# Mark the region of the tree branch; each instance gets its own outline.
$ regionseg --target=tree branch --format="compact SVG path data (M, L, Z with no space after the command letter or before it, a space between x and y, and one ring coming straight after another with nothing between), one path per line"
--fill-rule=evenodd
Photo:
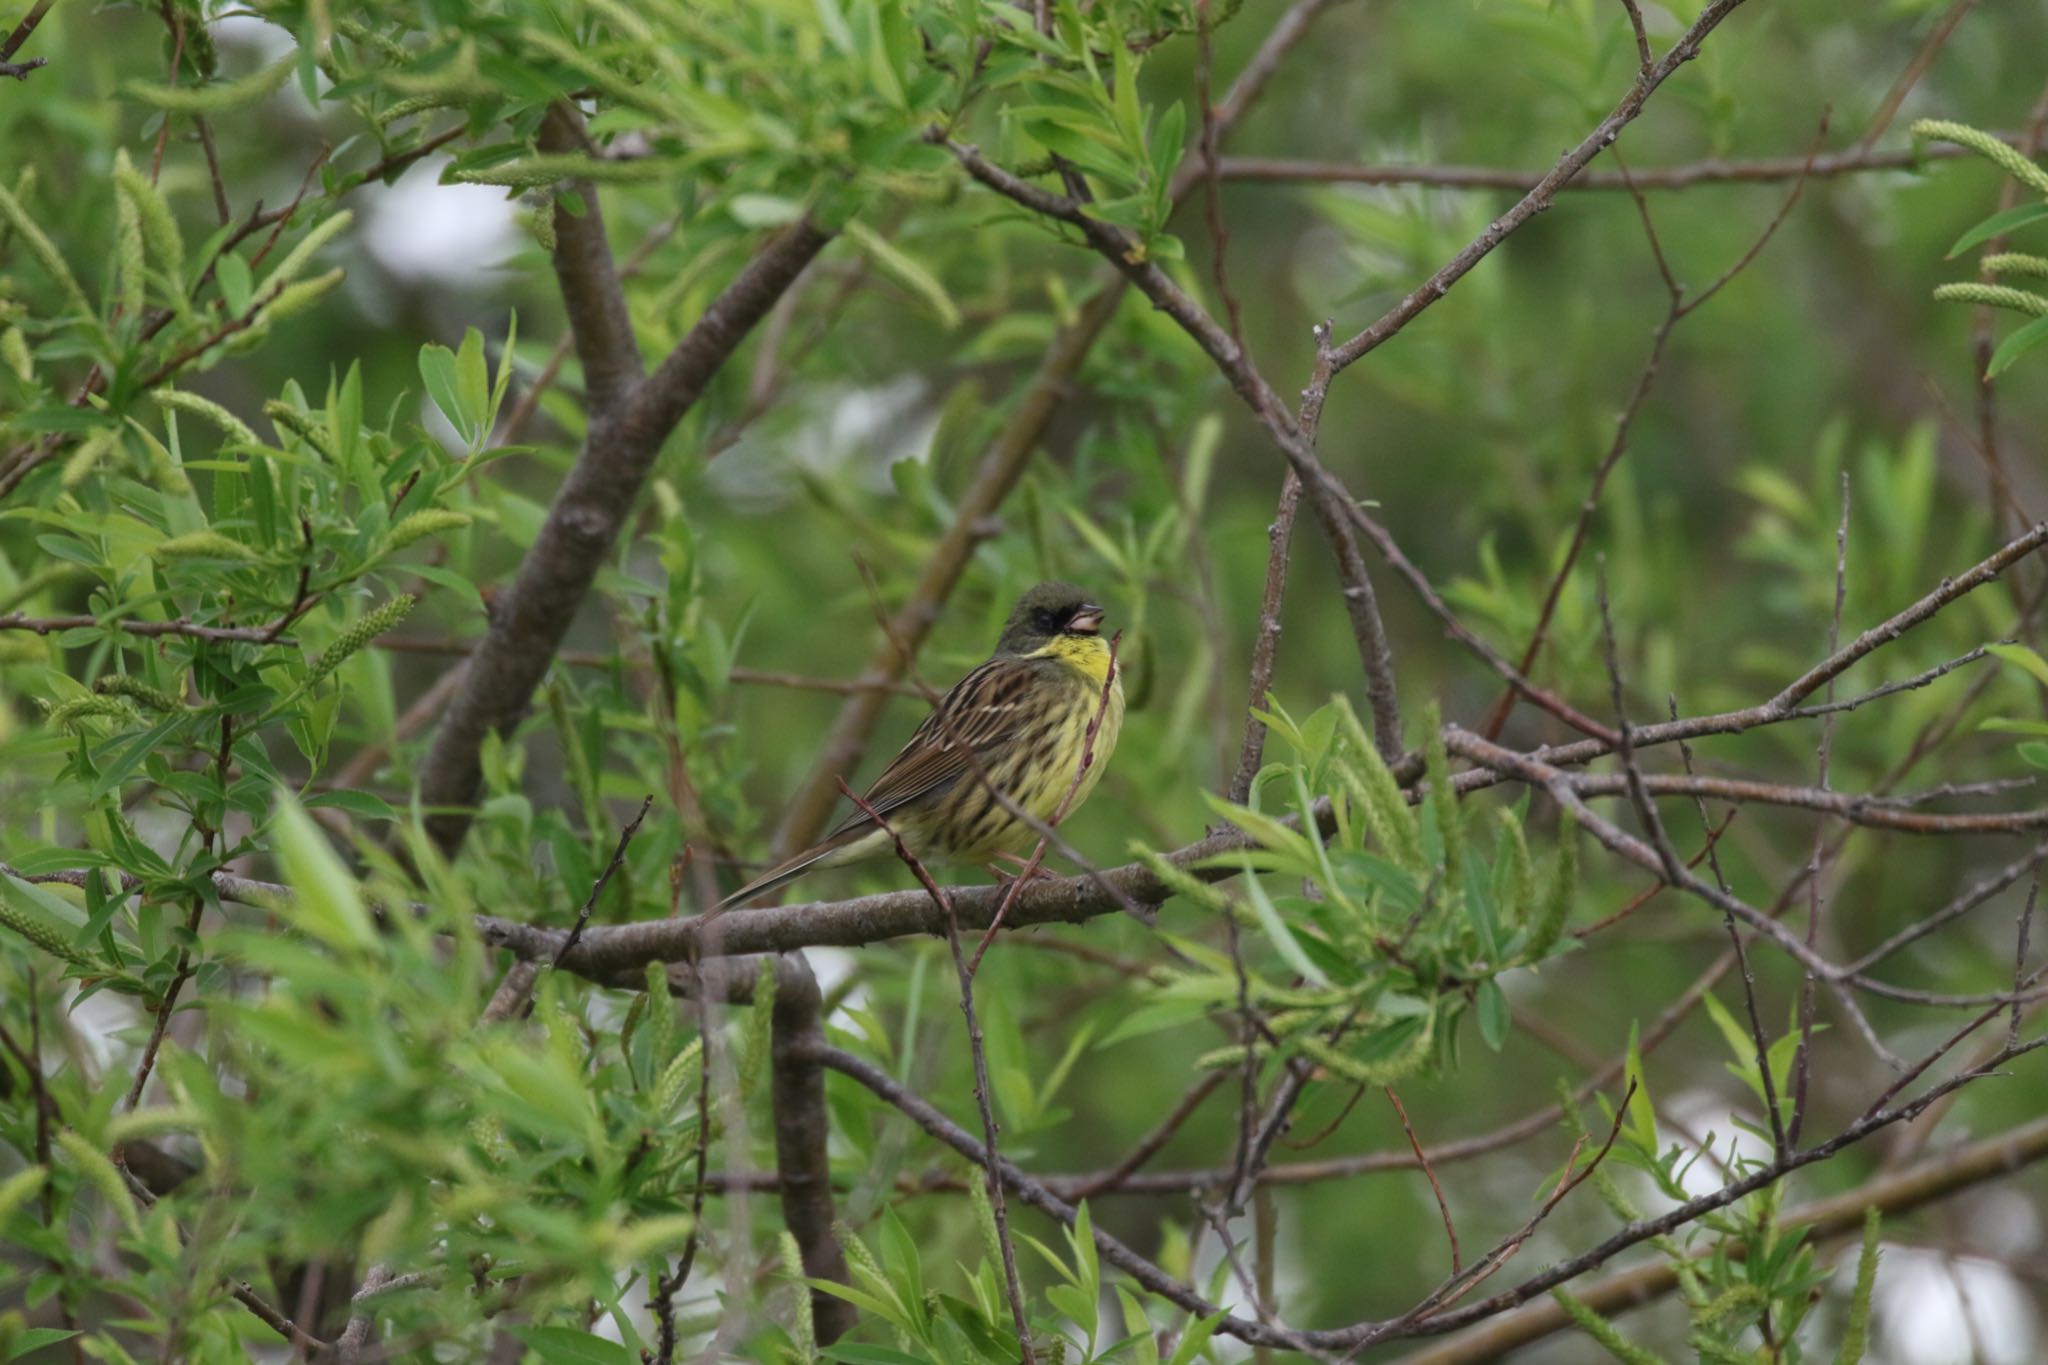
M1434 274L1370 326L1335 348L1333 376L1392 338L1443 295L1512 233L1550 206L1558 192L1619 136L1620 132L1638 116L1647 100L1678 68L1695 57L1703 40L1745 0L1713 0L1661 60L1643 70L1613 110L1514 205L1490 223L1487 228Z
M607 411L643 377L644 365L609 240L595 184L585 178L570 182L569 190L580 203L580 213L565 194L557 194L552 205L554 243L552 261L564 302L593 417ZM550 107L541 124L536 144L543 153L565 154L587 150L590 142L579 113L570 105L559 102Z
M480 777L478 756L487 734L507 729L519 719L615 541L665 439L751 329L831 237L804 218L769 243L718 296L653 375L618 397L610 409L594 410L588 436L512 586L504 595L421 768L421 798L437 811L428 819L429 831L443 849L453 849L468 827ZM580 276L564 275L564 292L575 292Z
M1925 164L1973 155L1968 148L1934 143L1926 147L1876 151L1854 150L1814 156L1809 174L1804 154L1744 160L1711 159L1677 166L1608 172L1586 170L1558 187L1560 192L1628 192L1631 177L1639 190L1680 191L1704 185L1744 185L1796 180L1806 173L1817 179L1869 172L1916 170ZM1350 163L1266 157L1221 157L1217 166L1222 180L1255 183L1346 183L1372 185L1418 185L1445 189L1532 191L1544 181L1545 172L1465 165L1407 165ZM2022 144L2018 134L1995 134L2012 146Z
M1787 1232L1802 1231L1818 1242L1858 1232L1867 1209L1875 1208L1891 1219L1974 1185L2001 1178L2048 1157L2048 1117L1861 1184L1845 1193L1785 1211L1775 1222ZM1480 1365L1571 1326L1571 1320L1553 1300L1542 1299L1471 1332L1402 1359L1399 1365ZM1618 1273L1575 1291L1576 1297L1600 1314L1610 1315L1648 1304L1678 1287L1678 1270L1673 1262L1661 1261ZM1742 1258L1746 1248L1737 1240L1703 1246L1691 1253L1695 1260L1721 1255Z

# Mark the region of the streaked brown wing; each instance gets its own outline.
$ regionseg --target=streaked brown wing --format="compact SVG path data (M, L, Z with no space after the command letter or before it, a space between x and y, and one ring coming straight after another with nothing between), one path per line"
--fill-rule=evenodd
M942 790L969 771L968 752L986 762L986 758L1025 726L1027 699L1037 670L1032 662L1021 658L1005 657L990 660L969 673L945 695L863 797L883 817L926 795ZM834 831L834 835L871 823L865 813L858 811Z

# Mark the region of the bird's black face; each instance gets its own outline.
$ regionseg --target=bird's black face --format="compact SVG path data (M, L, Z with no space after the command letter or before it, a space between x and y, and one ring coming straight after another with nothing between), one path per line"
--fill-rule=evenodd
M1036 585L1020 598L1009 618L997 647L997 654L1018 655L1033 653L1060 636L1094 636L1099 634L1105 613L1102 607L1090 602L1080 588L1070 583L1049 582Z

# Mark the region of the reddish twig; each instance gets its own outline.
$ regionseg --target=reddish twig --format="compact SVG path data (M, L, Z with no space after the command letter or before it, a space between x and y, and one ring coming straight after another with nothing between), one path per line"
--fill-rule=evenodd
M1439 1180L1415 1134L1404 1107L1392 1087L1388 1085L1382 1087L1397 1114L1410 1146L1432 1189L1450 1245L1453 1275L1462 1273L1462 1260L1457 1233Z
M1003 1186L997 1169L1001 1159L998 1143L999 1125L994 1115L984 1041L973 1000L974 973L963 952L952 898L938 884L920 858L910 850L888 819L840 779L839 790L889 836L899 859L910 869L945 916L948 946L956 968L962 1010L965 1017L975 1079L975 1095L984 1130L985 1156L982 1162L1001 1255L1004 1279L1024 1365L1037 1365L1009 1228Z

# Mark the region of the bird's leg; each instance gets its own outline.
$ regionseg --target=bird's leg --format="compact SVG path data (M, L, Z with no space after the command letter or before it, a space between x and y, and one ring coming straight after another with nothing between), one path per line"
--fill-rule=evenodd
M1030 860L1018 854L1009 852L998 852L991 857L1012 863L1019 869L1019 873L1008 872L996 866L994 860L983 864L999 884L1004 885L1019 879L1019 875L1028 869L1029 876L1026 880L1054 877L1058 875L1042 866L1031 866Z

